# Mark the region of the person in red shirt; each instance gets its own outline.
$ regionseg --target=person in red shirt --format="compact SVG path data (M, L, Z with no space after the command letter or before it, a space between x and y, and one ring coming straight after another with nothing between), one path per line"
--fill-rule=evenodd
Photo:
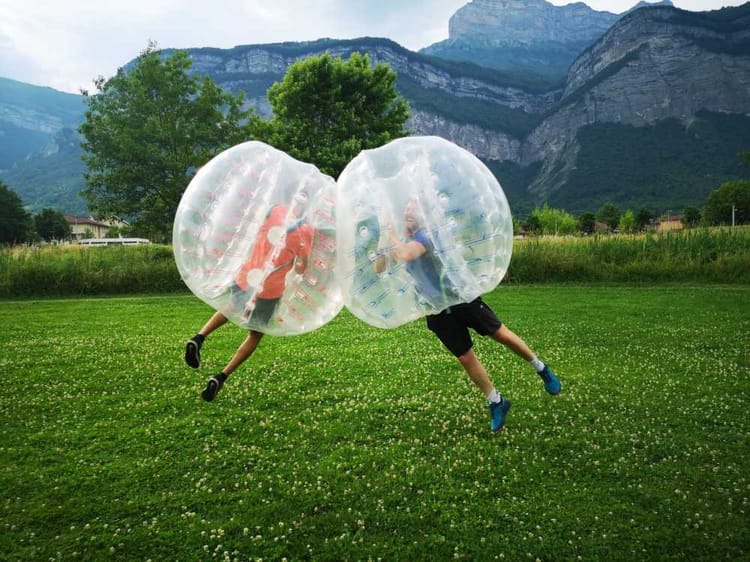
M285 225L288 208L278 204L271 211L260 229L252 254L238 272L234 282L241 291L246 293L258 288L256 300L278 300L284 292L286 275L293 265L297 273L302 273L312 244L313 232L312 227L306 223L298 223L298 216L289 228ZM279 243L283 236L284 245L280 247ZM273 256L271 260L267 260L269 256Z
M302 274L305 270L314 235L313 227L303 221L302 216L307 206L307 195L303 192L297 194L290 209L282 205L277 205L271 209L259 231L251 256L239 270L230 289L232 307L236 310L242 310L242 317L251 321L253 326L267 326L271 321L285 289L287 275L293 267L296 274ZM253 354L264 334L260 328L250 328L246 338L220 373L209 378L206 388L202 391L202 399L212 401L230 375ZM186 342L185 361L192 368L200 367L200 350L207 336L229 321L224 313L216 311L193 338Z

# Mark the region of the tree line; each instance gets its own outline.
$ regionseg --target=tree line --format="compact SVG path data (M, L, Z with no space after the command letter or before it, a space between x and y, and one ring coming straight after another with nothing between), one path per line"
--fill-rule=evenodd
M635 233L644 231L651 227L656 220L668 220L677 215L683 227L690 228L701 226L738 225L750 223L750 181L739 180L725 183L709 194L706 204L702 209L690 206L685 208L680 212L658 216L647 208L641 208L636 211L629 209L622 211L613 203L606 203L599 208L597 212L584 212L576 217L564 210L550 207L546 204L533 210L524 220L515 220L514 229L516 233L522 231L533 234L567 235L579 233L586 235L592 234L603 228L610 232ZM750 168L750 151L740 155L744 163Z
M656 219L668 219L678 215L683 227L690 228L701 226L750 224L750 217L747 210L750 206L750 182L738 181L724 184L709 195L706 206L702 209L687 207L679 214L657 217L650 209L642 208L635 212L629 209L623 212L611 203L603 204L597 212L584 212L576 216L564 210L545 205L535 209L525 218L513 218L514 234L523 233L533 235L591 235L603 228L609 232L633 233L642 232L652 227ZM63 213L53 209L46 208L33 216L25 210L20 197L0 180L0 244L9 244L48 241L70 240L72 235L71 228ZM111 234L142 235L138 227L126 226ZM750 162L750 152L742 156Z

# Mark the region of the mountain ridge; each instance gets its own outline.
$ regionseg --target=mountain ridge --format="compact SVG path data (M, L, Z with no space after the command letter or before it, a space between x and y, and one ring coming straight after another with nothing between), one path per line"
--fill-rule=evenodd
M673 6L670 0L652 3L642 2L622 14L616 14L606 11L598 11L581 2L557 6L543 0L473 0L456 11L449 20L449 38L419 50L420 52L437 56L450 60L479 62L487 67L508 72L518 73L533 72L545 77L551 85L564 78L568 67L582 50L601 36L622 16L643 7L652 7L662 5Z

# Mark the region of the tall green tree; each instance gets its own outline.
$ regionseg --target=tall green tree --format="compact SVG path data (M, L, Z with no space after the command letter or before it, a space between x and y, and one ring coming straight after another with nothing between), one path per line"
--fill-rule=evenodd
M618 227L621 214L619 209L614 205L610 203L606 203L597 211L597 221L607 224L610 230L614 230Z
M646 228L651 222L655 218L655 214L651 210L644 208L640 208L635 214L635 219L637 228L640 232L646 229Z
M54 209L46 208L33 216L35 228L40 237L45 240L60 240L69 238L72 232L70 225L67 221L62 213Z
M750 180L739 180L722 184L719 188L710 193L703 214L703 222L708 225L732 224L734 218L734 224L745 224L750 223ZM740 153L740 160L750 169L750 151Z
M539 228L542 234L555 235L573 234L578 230L578 226L574 217L562 209L551 208L546 204L541 208L537 208L532 211L532 215L537 217Z
M321 171L336 178L351 159L364 149L376 148L392 140L407 135L404 126L409 114L408 104L395 88L396 74L385 62L371 67L368 55L353 53L347 61L327 53L295 62L290 66L281 82L274 83L267 93L274 115L270 123L269 143L298 159L315 164Z
M732 224L732 216L734 211L734 224L746 224L750 222L750 181L739 180L722 184L719 188L710 193L703 214L704 223L708 225L727 225Z
M33 220L31 216L25 209L19 195L0 180L0 244L11 244L28 242L34 239L35 235Z
M536 214L532 211L526 218L522 224L522 225L528 234L536 234L541 232L541 226L538 214Z
M591 212L584 212L579 216L577 221L578 225L578 229L584 234L594 234L596 227L596 216Z
M638 230L635 215L632 210L628 209L620 218L618 226L619 226L620 232L630 234L634 233Z
M158 241L168 240L176 210L183 192L196 169L222 150L249 139L260 120L253 110L243 110L244 95L235 96L222 90L210 79L190 75L191 60L186 52L178 51L166 58L151 42L136 60L131 70L119 69L115 76L106 81L101 76L95 83L99 93L87 97L88 109L79 130L83 136L84 159L89 170L85 177L87 188L83 193L92 211L99 217L127 216L135 230Z
M683 213L681 218L681 222L685 228L692 228L697 227L701 220L701 211L695 207L690 206L683 209Z

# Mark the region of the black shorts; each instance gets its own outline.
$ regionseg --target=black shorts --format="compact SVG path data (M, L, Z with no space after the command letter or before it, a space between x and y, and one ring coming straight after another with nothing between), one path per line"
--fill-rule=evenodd
M469 329L473 329L480 335L485 336L493 334L501 327L502 323L488 305L479 297L473 301L453 306L435 315L427 316L427 326L440 340L443 344L454 356L459 357L469 351L473 345Z
M279 298L270 299L266 299L258 297L255 302L255 308L253 309L251 317L254 323L259 324L264 326L269 324L280 300Z
M267 325L269 324L281 298L268 299L256 297L253 309L251 315L254 324ZM233 308L238 311L243 311L248 301L250 295L241 289L238 285L234 284L230 289L230 294Z

